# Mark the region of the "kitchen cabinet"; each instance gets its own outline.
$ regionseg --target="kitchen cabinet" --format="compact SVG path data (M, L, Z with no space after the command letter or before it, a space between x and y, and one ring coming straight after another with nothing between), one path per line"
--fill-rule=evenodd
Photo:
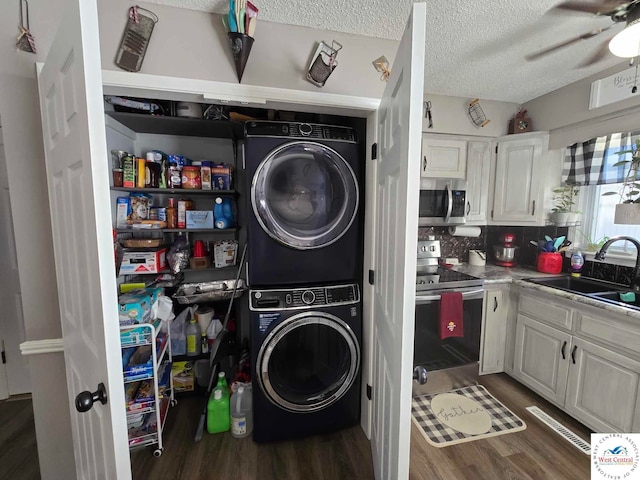
M421 177L426 178L455 178L464 179L466 175L467 155L467 144L466 140L445 136L429 135L423 134L422 143Z
M571 349L571 335L567 334L519 313L517 319L514 367L514 376L533 390L555 403L560 405L564 403L569 366L570 362L566 361L568 353Z
M517 319L512 376L539 394L552 402L596 432L623 432L636 431L640 426L640 359L638 343L640 336L640 326L637 321L626 316L542 293L520 289L520 300ZM618 343L617 338L627 338L627 343Z
M485 225L487 220L488 203L490 183L491 147L492 143L490 141L476 140L469 140L467 146L467 159L466 176L467 184L466 193L467 205L466 214L467 224L472 225Z
M504 371L507 322L509 309L509 286L490 288L486 289L484 294L481 335L480 360L480 374L500 373Z
M491 220L492 224L524 225L541 224L544 220L545 180L547 176L546 164L548 145L548 132L534 132L525 134L512 135L498 139L497 144L497 154L494 171L494 183L492 203Z

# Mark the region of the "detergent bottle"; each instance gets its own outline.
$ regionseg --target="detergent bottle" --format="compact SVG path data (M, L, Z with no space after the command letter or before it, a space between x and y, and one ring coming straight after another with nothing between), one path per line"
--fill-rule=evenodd
M234 216L233 214L232 199L228 198L220 197L216 197L215 202L214 208L214 212L215 228L221 229L232 228L235 224Z
M223 394L223 392L220 388L215 388L209 399L207 406L207 431L211 434L219 433L228 431L230 427L229 402L229 398Z

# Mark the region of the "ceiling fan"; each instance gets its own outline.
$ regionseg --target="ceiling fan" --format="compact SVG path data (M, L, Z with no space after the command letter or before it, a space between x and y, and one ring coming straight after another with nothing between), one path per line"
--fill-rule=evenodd
M623 58L633 58L640 55L640 0L625 1L615 0L585 1L569 0L561 3L550 9L548 13L554 13L564 11L569 11L585 13L601 17L609 16L613 22L605 27L596 29L566 40L524 57L527 61L533 61L561 49L596 36L625 24L625 27L614 36L606 36L594 52L581 63L578 67L585 67L596 63L606 57L609 52Z

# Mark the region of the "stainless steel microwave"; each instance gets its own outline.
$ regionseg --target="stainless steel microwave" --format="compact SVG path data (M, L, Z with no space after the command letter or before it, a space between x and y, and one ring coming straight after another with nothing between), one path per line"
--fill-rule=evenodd
M421 179L421 186L419 204L419 226L439 226L460 225L466 223L466 212L467 208L466 193L466 182L458 179Z

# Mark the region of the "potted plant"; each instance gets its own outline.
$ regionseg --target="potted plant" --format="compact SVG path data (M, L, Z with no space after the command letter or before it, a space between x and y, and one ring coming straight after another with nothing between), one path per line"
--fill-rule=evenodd
M551 220L558 226L572 226L577 224L579 217L579 212L574 212L573 210L579 191L579 186L575 185L566 185L553 190L554 194L554 206L552 210Z
M592 239L591 237L581 230L577 228L577 231L585 241L585 245L584 247L586 252L594 253L600 249L609 239L610 237L606 236L606 235L598 239Z
M640 184L638 177L640 170L640 137L630 149L617 152L617 156L631 153L631 160L621 160L612 165L615 167L623 167L627 168L621 188L618 192L606 192L602 196L619 195L620 201L616 207L614 219L614 224L640 224Z

